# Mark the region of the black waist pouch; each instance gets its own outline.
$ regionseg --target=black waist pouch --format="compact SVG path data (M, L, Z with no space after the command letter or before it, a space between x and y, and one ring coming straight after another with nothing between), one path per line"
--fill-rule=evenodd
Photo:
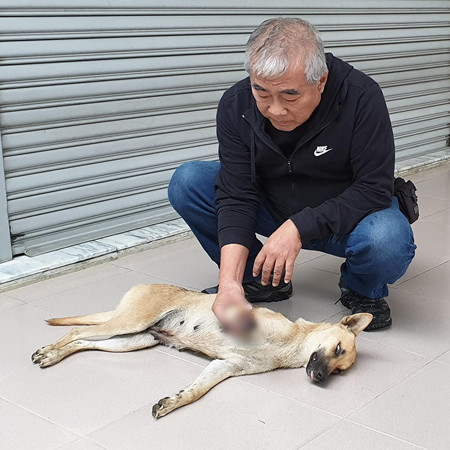
M394 184L394 195L397 197L400 211L402 212L411 224L417 220L419 216L419 212L418 199L416 193L416 188L414 184L410 180L406 181L402 178L396 178Z

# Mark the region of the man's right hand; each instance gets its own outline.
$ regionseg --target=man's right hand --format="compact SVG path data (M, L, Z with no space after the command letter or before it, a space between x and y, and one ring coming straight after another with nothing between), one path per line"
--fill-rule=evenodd
M215 301L212 307L212 309L222 326L225 332L234 335L243 335L252 329L256 323L252 311L252 305L246 299L242 284L238 283L233 284L224 286L219 285L219 290Z

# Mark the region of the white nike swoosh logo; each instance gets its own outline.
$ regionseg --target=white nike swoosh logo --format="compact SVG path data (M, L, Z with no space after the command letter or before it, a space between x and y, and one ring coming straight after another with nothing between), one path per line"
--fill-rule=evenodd
M326 153L334 149L330 148L327 148L327 146L318 146L314 152L314 156L319 157L317 156L321 156Z

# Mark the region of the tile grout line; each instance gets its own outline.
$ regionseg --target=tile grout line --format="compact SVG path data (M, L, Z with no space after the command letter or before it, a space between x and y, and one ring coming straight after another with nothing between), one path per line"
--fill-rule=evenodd
M85 439L92 443L101 447L106 449L104 450L108 450L108 448L103 446L103 445L97 443L97 441L89 437L91 435L100 431L105 428L109 427L114 424L120 421L128 416L132 414L135 414L142 410L146 408L152 407L152 403L148 403L132 411L130 411L113 420L107 424L105 424L83 436L80 437L84 439ZM152 417L151 420L155 421L157 420Z
M364 334L366 335L361 336L362 339L378 345L381 345L387 348L397 350L411 355L420 357L426 359L424 360L433 361L435 357L431 357L418 353L396 346L389 344L383 343L370 338L365 336L369 333Z
M273 390L266 387L260 386L246 381L240 377L232 377L238 382L243 383L259 389L259 390L273 394L284 398L292 401L308 408L321 412L339 419L343 419L346 418L338 414L307 403L298 399L292 397L288 395Z
M162 284L174 284L172 285L183 287L187 289L193 290L197 292L200 292L202 288L196 287L197 286L185 285L183 284L182 286L174 280L172 280L153 275L149 273L144 272L131 269L127 269L130 271L137 274L152 277L164 283ZM125 268L127 267L121 266L117 266L120 267Z
M411 377L415 375L434 362L434 360L428 360L421 366L398 381L393 384L382 392L378 394L370 400L364 405L358 408L350 414L347 415L343 418L348 420L351 421L353 420L349 419L350 415L356 414L364 408L368 406L376 400L381 396L386 394ZM358 422L354 422L358 424Z
M56 448L55 450L63 449L68 445L76 443L80 441L86 441L91 443L97 447L101 450L109 450L109 449L97 443L83 437L81 438L76 440L68 443Z
M393 289L397 289L397 288L405 283L415 279L416 278L427 273L440 267L445 264L450 263L450 260L448 260L443 262L438 264L438 265L431 268L427 269L419 274L415 275L412 277L406 280L405 280L395 286L393 285L389 287Z
M335 426L336 426L346 420L345 419L341 417L339 421L336 423L331 425L320 432L317 433L309 439L299 446L294 449L297 450L298 450L304 447L318 438L330 430Z
M293 398L285 394L283 394L261 386L255 385L242 379L237 381L257 387L264 391L272 393L293 401L302 405L327 414L343 420L348 420L352 422L349 417L354 414L366 407L381 396L387 393L400 384L423 369L435 360L428 359L424 364L392 385L372 398L362 405L354 410L344 415L341 415L318 407L307 403L303 401ZM356 422L355 422L357 425L362 425ZM302 446L307 444L305 442Z
M434 361L445 364L450 365L450 362L442 361L438 359L442 357L442 356L448 352L450 352L450 349L444 351L436 357L433 361Z
M13 401L7 399L0 395L1 400L22 410L33 416L38 418L64 431L73 435L75 439L63 444L63 446L68 444L74 442L83 436L74 431L69 429L64 426L53 421L46 417L42 416L23 406Z
M13 293L15 289L6 292L5 295L9 296L15 300L21 301L26 304L31 304L39 302L48 298L49 297L69 292L75 289L79 289L82 285L84 287L103 280L108 280L128 273L133 271L124 267L120 267L121 269L126 270L126 272L93 279L89 282L83 284L79 286L75 286L68 288L63 288L50 294L40 298L35 299L31 301L25 301L15 297L12 297L11 293ZM74 274L82 271L86 269L81 269L80 271L63 274L61 276ZM44 279L46 280L37 281L37 283L47 281L53 280L55 278ZM16 288L18 289L26 288L32 285L20 287ZM110 264L112 263L108 262Z
M357 425L375 432L394 439L407 444L412 445L418 448L418 449L429 450L428 448L419 445L401 438L390 434L385 432L366 425L364 424L359 423L347 418L344 418L343 420L350 423Z

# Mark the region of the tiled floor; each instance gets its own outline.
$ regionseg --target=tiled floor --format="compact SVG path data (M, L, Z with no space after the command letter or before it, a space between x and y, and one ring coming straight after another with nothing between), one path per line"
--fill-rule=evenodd
M389 299L394 321L393 329L359 336L357 363L350 371L332 378L326 386L313 385L303 369L285 370L228 380L216 387L204 398L157 421L151 417L151 406L157 399L176 392L191 381L208 362L202 357L161 347L123 354L87 352L71 356L56 366L43 370L31 364L30 357L35 349L60 337L66 331L47 326L43 320L52 316L82 314L114 308L123 293L135 283L167 282L197 289L212 285L217 281L217 272L194 240L188 240L129 256L98 266L0 294L0 449L63 449L67 450L132 449L377 449L450 449L449 417L450 405L450 164L411 177L419 189L422 217L414 226L419 251L407 274L392 287ZM338 321L345 311L340 304L335 305L340 259L305 251L299 257L294 279L295 293L290 300L269 306L294 319L301 316L314 321L327 320Z

